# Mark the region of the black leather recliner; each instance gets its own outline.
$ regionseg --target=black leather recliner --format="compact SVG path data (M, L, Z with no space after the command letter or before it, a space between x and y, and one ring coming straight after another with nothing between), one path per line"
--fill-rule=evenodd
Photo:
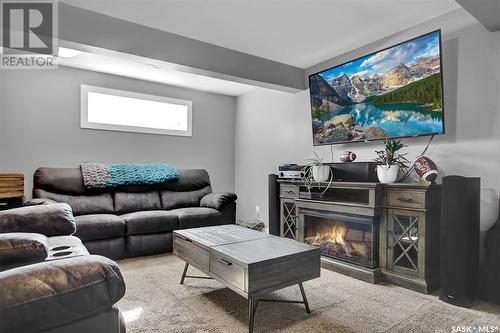
M125 325L120 312L114 304L125 295L125 284L118 265L110 259L96 255L90 255L79 239L71 235L76 230L71 208L65 203L19 208L0 212L0 332L49 332L53 333L72 332L90 332L125 333Z
M90 253L103 255L115 259L155 254L172 251L173 230L179 229L235 223L236 197L235 193L212 193L210 179L206 170L196 169L179 170L181 179L157 185L127 186L117 188L90 190L84 187L80 168L39 168L34 175L33 204L64 202L71 206L75 217L77 228L75 235L81 239Z

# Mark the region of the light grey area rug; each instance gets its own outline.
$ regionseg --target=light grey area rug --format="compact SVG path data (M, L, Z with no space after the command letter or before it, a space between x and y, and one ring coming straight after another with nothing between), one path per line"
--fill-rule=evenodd
M465 309L446 304L433 295L425 295L392 285L384 284L374 285L323 269L320 278L303 283L313 312L307 315L302 304L278 303L259 303L256 314L255 332L439 332L452 332L453 326L489 325L500 326L500 307L482 303L476 304L473 309ZM170 254L156 256L128 259L119 262L127 284L127 294L118 304L124 315L129 333L159 332L247 332L247 304L245 299L213 280L186 279L184 286L179 284L184 262ZM300 300L300 292L297 286L278 291L272 297ZM191 267L188 274L194 275L203 274Z

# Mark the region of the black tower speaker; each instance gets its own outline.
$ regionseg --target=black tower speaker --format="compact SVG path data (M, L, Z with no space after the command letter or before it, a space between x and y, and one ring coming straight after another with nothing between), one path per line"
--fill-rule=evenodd
M483 283L481 283L482 289L482 298L497 304L500 305L500 216L497 221L487 232L485 239L485 246L486 250L485 261L482 275L484 279Z
M469 178L458 176L447 176L443 178L442 191L442 211L440 238L441 258L440 272L441 290L440 299L448 303L468 308L478 295L478 289L480 238L480 178Z
M269 233L273 235L280 236L280 223L279 225L280 217L280 184L277 182L278 176L274 174L269 174L268 179L268 190L269 224Z

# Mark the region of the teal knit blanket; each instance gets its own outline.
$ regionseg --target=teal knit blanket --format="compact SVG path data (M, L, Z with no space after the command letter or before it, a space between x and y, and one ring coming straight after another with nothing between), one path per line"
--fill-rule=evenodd
M82 173L83 183L86 188L103 188L132 185L156 184L179 179L179 173L177 169L167 164L109 164L109 165L97 163L82 163L80 166Z

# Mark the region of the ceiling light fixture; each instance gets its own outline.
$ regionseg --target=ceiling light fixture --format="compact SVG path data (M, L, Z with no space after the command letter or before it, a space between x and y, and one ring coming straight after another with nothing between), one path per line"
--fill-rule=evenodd
M58 52L58 57L67 58L72 58L77 56L83 52L73 49L66 48L62 47L59 47Z

